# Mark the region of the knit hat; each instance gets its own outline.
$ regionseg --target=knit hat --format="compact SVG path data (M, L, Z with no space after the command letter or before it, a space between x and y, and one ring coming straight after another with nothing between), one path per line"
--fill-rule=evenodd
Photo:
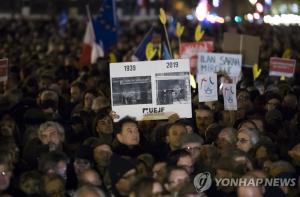
M204 142L203 138L199 135L195 133L187 133L183 135L181 141L181 146L184 146L185 144L192 143L198 143L202 145Z
M115 185L123 176L125 174L129 171L133 169L135 169L135 167L134 165L130 160L126 159L114 154L114 156L113 154L110 161L110 165L108 167L109 175L110 173L112 187L115 187Z

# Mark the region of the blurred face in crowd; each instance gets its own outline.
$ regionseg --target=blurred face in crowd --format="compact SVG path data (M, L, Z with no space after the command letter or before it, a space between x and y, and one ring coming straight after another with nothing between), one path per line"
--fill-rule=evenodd
M104 108L108 107L108 103L105 97L101 96L94 98L93 100L91 109L96 113L103 109Z
M181 147L190 153L191 154L191 158L192 158L194 164L199 158L200 156L201 146L203 146L199 143L191 142L193 143L187 143L183 146Z
M228 131L228 128L226 128L222 130L219 134L217 140L217 144L218 148L222 150L232 146L235 146L235 142L236 142L235 136L230 134L230 131Z
M250 96L248 92L246 91L242 91L238 93L237 98L237 102L239 106L247 111L251 109L252 107L252 101L250 100Z
M134 169L130 170L123 175L116 184L116 189L120 192L118 193L125 195L123 194L128 195L130 192L131 188L134 183L136 179L136 171L137 170Z
M74 169L76 174L78 175L82 173L82 172L91 168L91 164L89 160L78 158L76 158L74 162Z
M14 122L11 120L4 120L6 121L1 121L0 126L0 131L2 136L13 136L15 132L15 127L16 127Z
M189 177L188 173L185 170L175 169L173 170L172 170L168 178L168 182L166 186L167 190L172 193L180 190L185 183L189 181Z
M268 100L266 104L266 107L267 111L270 111L278 108L281 104L279 100L275 98L271 98L273 99Z
M59 161L57 165L56 166L55 173L60 176L64 179L68 178L67 177L67 163L64 161Z
M180 148L181 143L181 139L183 135L187 133L187 132L186 128L182 125L178 125L174 124L176 125L171 126L167 132L168 136L167 134L166 140L172 150L175 150Z
M97 165L97 166L101 167L105 167L109 164L110 158L112 154L112 151L109 145L103 144L104 145L100 145L94 148L93 153L93 157Z
M20 151L18 147L14 141L13 141L8 144L7 145L7 150L9 154L10 158L10 159L13 163L17 163L19 159L20 153Z
M73 103L77 103L80 102L81 98L81 92L80 88L76 86L72 86L70 90L71 100L69 100Z
M12 176L12 172L6 164L0 164L0 192L5 190L9 187L11 178Z
M92 107L93 99L96 97L94 95L90 93L86 93L84 96L84 108L87 109L91 109Z
M96 130L98 134L103 133L107 134L111 134L113 131L113 122L110 116L106 115L103 119L99 119L97 122Z
M43 79L39 80L39 85L38 83L39 87L40 90L45 89L49 89L50 85L52 82L50 79L46 78L41 78Z
M158 182L163 183L167 172L166 166L166 162L159 162L155 164L154 165L152 170L153 174L153 178L158 181Z
M292 109L297 109L298 101L297 96L292 94L289 94L285 96L282 103L282 106L286 107L290 107Z
M296 145L289 151L288 152L289 156L292 158L295 165L300 166L300 143Z
M238 149L239 149L245 152L249 152L252 147L253 147L251 143L250 137L246 132L242 131L238 133L237 138L237 142L236 144Z
M98 81L97 77L91 76L87 79L86 85L88 89L93 89L97 88L98 82Z
M64 184L62 180L57 178L58 179L54 179L48 182L47 183L44 189L44 191L47 197L65 197L65 188Z
M190 175L193 171L193 161L191 156L187 155L188 156L180 157L177 163L177 166L184 168Z
M50 150L56 150L63 142L63 138L61 134L59 132L55 127L49 127L40 133L39 138L43 144L44 145L49 145Z
M27 194L27 195L36 194L40 193L40 189L41 183L40 184L39 180L31 178L29 178L20 183L20 187L21 191Z
M199 132L204 133L206 129L209 125L213 123L213 116L212 112L211 112L207 110L200 109L196 110L196 122L197 128L201 131Z
M138 145L140 141L140 136L138 128L136 123L131 122L127 122L122 125L122 129L121 132L117 134L117 138L119 142L125 145L130 146Z

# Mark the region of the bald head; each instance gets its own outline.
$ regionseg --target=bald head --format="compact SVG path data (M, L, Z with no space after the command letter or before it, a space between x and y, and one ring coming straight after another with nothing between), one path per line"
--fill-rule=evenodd
M88 169L83 172L82 173L79 178L79 184L82 185L101 186L102 185L102 181L99 175L96 171L92 169Z
M263 197L263 189L261 187L251 186L242 186L237 189L237 196L240 197Z
M240 197L263 197L264 195L264 188L260 186L255 186L250 184L246 186L241 186L237 188L237 196ZM246 175L241 178L243 179L247 179L247 183L248 181L249 183L250 179L257 179L257 177L253 175L249 174Z
M79 188L76 192L74 196L75 197L105 197L105 194L99 189L95 187L89 186L86 186Z

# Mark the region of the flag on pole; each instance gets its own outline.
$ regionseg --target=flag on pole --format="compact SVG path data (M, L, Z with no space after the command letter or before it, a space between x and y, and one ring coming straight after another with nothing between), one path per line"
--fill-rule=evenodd
M147 46L152 40L152 39L154 28L152 27L147 33L135 51L133 56L132 59L134 61L143 61L147 60L146 55L146 50Z
M153 41L154 47L157 51L157 55L152 59L155 60L160 60L158 59L165 60L172 59L172 56L168 48L166 37L165 33L162 27L152 27L147 33L141 42L136 49L132 58L133 61L143 61L147 60L146 55L146 49L148 44ZM160 38L160 43L154 43L153 39L153 35L154 33L158 35Z
M115 0L103 0L99 10L93 22L95 32L96 40L97 42L102 44L105 53L109 52L110 47L116 44L117 42L117 33L118 25L116 11L116 4Z
M58 17L58 20L59 32L62 36L63 35L67 24L68 22L68 15L66 10L65 9L61 11Z
M89 12L89 10L87 7L88 13L88 19L87 23L84 37L83 41L82 50L79 63L82 65L88 65L96 62L99 57L103 57L104 56L104 52L102 47L96 40L95 32L95 28L93 25L92 19Z

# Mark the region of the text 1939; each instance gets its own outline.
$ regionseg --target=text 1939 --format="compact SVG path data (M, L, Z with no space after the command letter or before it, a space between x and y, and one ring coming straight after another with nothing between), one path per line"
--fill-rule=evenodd
M127 65L125 66L124 67L125 71L135 71L136 70L136 66L134 65Z

